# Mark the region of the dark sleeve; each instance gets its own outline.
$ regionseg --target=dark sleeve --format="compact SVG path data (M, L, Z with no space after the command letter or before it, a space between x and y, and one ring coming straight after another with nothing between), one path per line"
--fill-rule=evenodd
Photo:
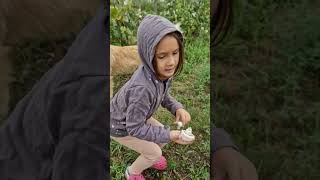
M237 150L238 150L238 148L233 142L230 136L223 130L225 129L213 127L211 135L212 144L211 149L212 153L214 153L219 149L226 147L231 147Z
M109 131L108 127L109 117L106 112L109 112L109 102L108 104L109 91L107 87L108 78L103 76L97 77L83 77L79 80L60 86L55 90L50 99L48 112L51 123L52 133L57 140L52 163L52 180L86 180L91 179L100 180L104 180L108 178L108 147Z

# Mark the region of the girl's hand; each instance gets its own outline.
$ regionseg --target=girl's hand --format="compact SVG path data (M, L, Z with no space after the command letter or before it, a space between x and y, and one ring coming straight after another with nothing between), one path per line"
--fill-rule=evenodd
M177 139L179 140L175 140L174 142L179 144L186 145L191 144L195 141L184 141L181 139Z
M180 121L184 124L182 125L185 125L191 121L191 117L189 113L185 110L181 108L177 110L176 113L176 124L179 120Z
M194 141L183 141L180 137L180 135L181 131L177 130L171 130L170 133L170 139L176 143L185 145L190 144L194 143L192 142Z
M258 176L257 171L253 163L244 156L234 149L230 147L225 147L218 150L213 154L212 165L214 164L214 166L211 166L211 173L213 174L213 178L216 180L258 180Z
M175 141L179 139L180 138L179 134L180 136L181 131L177 130L171 130L170 133L170 140Z

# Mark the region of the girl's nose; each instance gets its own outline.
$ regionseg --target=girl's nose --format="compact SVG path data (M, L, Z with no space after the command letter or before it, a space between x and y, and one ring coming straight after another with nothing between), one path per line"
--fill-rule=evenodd
M175 63L175 57L174 56L170 56L169 59L168 64L171 65Z

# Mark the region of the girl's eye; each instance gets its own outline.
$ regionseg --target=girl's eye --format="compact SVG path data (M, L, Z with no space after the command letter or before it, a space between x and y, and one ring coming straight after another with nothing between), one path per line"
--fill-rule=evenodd
M162 59L166 56L158 56L158 59Z

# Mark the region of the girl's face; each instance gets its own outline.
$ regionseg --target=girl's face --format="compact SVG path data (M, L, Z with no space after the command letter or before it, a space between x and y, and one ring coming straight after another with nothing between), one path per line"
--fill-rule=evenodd
M179 62L179 45L176 39L172 36L165 36L159 43L157 46L155 56L156 69L155 69L160 80L164 80L168 79L173 76L176 70L177 66Z

